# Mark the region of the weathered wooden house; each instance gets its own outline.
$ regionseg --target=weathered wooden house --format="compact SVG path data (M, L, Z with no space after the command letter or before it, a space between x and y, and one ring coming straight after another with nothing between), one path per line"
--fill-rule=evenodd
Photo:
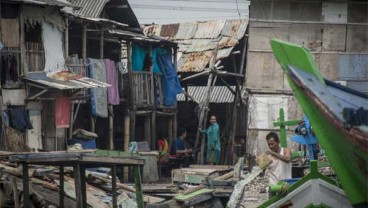
M97 148L126 150L130 140L147 141L151 144L151 148L155 149L156 128L155 124L162 116L170 119L164 119L166 126L162 127L162 131L168 131L169 136L174 137L176 108L175 104L165 105L164 90L170 88L171 84L161 82L164 76L161 71L153 72L153 68L163 66L155 61L159 57L174 70L173 62L176 51L176 44L157 38L144 36L138 22L127 1L65 1L61 0L49 1L2 1L1 40L3 47L0 51L6 65L2 64L2 110L7 111L17 105L24 115L29 118L33 128L28 130L24 126L16 141L20 142L27 138L25 145L37 149L58 150L65 149L72 132L78 128L98 133ZM142 49L140 56L154 62L146 68L133 68L134 64L143 66L143 60L135 59L137 51L135 47ZM3 125L14 126L11 119L12 114L4 114ZM8 147L7 139L3 139L3 148ZM110 101L110 94L114 94L114 102ZM12 151L21 150L8 148ZM6 138L7 130L3 132Z
M362 92L368 93L368 47L368 7L366 1L296 1L251 1L250 12L249 43L247 56L246 85L249 90L248 109L248 152L256 155L267 150L267 145L265 139L266 134L270 131L278 131L278 127L272 125L279 117L279 109L283 108L285 112L285 120L301 119L303 114L287 82L286 77L281 69L272 52L269 40L275 38L303 45L310 49L321 72L324 77ZM288 127L288 135L294 134L294 127Z
M246 134L245 129L246 112L242 97L246 61L245 56L248 42L247 35L248 19L239 19L237 20L218 20L199 22L192 22L163 25L153 25L145 27L145 33L158 35L166 39L174 41L179 44L177 63L178 72L185 94L178 95L178 127L182 127L186 128L189 134L189 139L193 145L199 148L197 132L198 126L205 127L211 115L216 115L221 129L221 133L223 140L224 149L223 153L231 151L224 151L231 145L234 149L232 150L242 156L244 147ZM222 62L215 69L211 66L218 61ZM227 155L223 154L223 162L226 158L230 159L232 155ZM209 107L209 111L201 115L207 107ZM231 142L236 138L236 143Z
M129 141L147 141L152 149L156 149L156 129L166 132L170 138L174 137L176 129L175 121L176 109L175 103L167 105L164 97L166 89L171 88L171 84L165 85L163 80L167 80L168 75L161 73L166 70L157 62L158 57L162 58L165 53L169 63L173 62L176 51L176 44L159 38L144 36L137 20L127 1L95 1L71 0L72 4L80 8L67 11L69 15L68 38L68 47L71 64L76 66L72 60L77 60L72 57L79 57L76 62L86 64L84 67L87 68L87 58L100 59L112 59L116 64L118 79L119 103L113 106L109 105L108 116L93 116L88 108L79 108L79 113L84 114L76 122L74 128L81 128L90 129L99 135L98 146L102 148L117 149L127 149ZM86 102L85 106L90 105Z
M108 87L105 83L84 77L71 74L66 68L64 52L64 33L66 29L65 18L61 11L62 7L73 7L68 1L63 0L41 1L20 1L10 0L1 2L1 42L3 47L0 52L2 60L1 67L2 123L3 130L2 147L12 151L24 151L30 148L55 150L65 148L66 134L65 128L69 128L70 111L66 110L70 107L70 100L79 98L78 92L82 90L97 87Z

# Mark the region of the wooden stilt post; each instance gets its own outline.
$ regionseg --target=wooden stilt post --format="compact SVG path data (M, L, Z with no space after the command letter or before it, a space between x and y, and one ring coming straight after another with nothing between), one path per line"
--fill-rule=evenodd
M68 58L69 56L69 21L68 17L65 17L65 23L66 27L64 33L64 38L65 42L64 47L65 58Z
M18 189L17 181L16 177L11 177L12 185L13 192L14 208L20 208L20 202L19 198Z
M144 207L143 196L141 185L140 168L138 165L135 165L134 168L134 177L136 192L136 197L138 208L142 208Z
M150 92L147 92L151 94L150 95L151 99L150 99L152 107L151 124L151 148L154 149L155 149L156 143L156 104L155 99L154 78L153 67L154 66L150 67L150 77L151 75L150 84ZM149 45L149 56L152 57L152 45Z
M64 207L64 167L62 166L60 166L59 171L60 184L59 185L60 189L59 187L59 196L60 198L59 207Z
M144 118L144 136L145 140L149 143L148 144L151 148L151 150L153 146L154 148L154 144L152 144L151 131L151 119L149 115L145 115Z
M73 124L74 118L74 103L75 102L71 101L71 106L70 121L70 125L68 129L68 138L72 138L73 128L73 126L74 122Z
M86 183L85 176L86 168L84 166L80 166L80 182L82 197L82 201L83 207L87 207L87 200Z
M23 203L24 201L23 207L28 208L30 207L29 189L29 180L28 169L28 165L27 163L23 163L22 165L23 173Z
M82 59L84 59L84 61L87 57L87 26L88 25L84 24L82 26Z
M234 163L235 155L236 155L235 148L235 139L237 120L237 106L241 98L241 94L240 83L242 83L237 76L236 79L235 77L237 83L236 88L236 94L234 98L233 112L232 115L232 128L230 132L230 141L229 143L230 147L227 152L228 157L224 158L227 164L232 163ZM243 74L244 70L245 61L247 45L246 42L246 37L244 37L244 40L242 52L242 57L241 62L239 68L239 74ZM234 66L236 71L236 65L234 61Z
M124 151L128 151L129 144L130 140L130 117L128 113L127 112L124 118ZM129 169L128 167L124 167L123 170L123 176L124 182L127 182L129 178Z
M114 134L113 125L114 127L113 120L114 118L113 107L112 105L108 105L109 122L109 149L112 150L114 149Z
M168 128L167 140L169 144L171 144L174 138L173 137L173 129L174 131L173 124L174 116L171 117L171 115L168 119L168 123L167 130Z
M111 167L112 175L112 202L113 208L117 208L118 207L117 204L117 192L116 185L117 181L116 180L116 167L115 165Z
M76 196L77 208L82 208L83 206L82 194L81 185L81 175L80 166L79 164L75 164L73 170L74 177L75 183L75 192Z
M171 145L173 141L177 136L177 110L176 108L173 116L173 124L172 129L173 127L173 134L172 139L173 140L169 141L169 145ZM177 71L177 56L178 48L176 47L174 47L173 61L175 69L176 73Z

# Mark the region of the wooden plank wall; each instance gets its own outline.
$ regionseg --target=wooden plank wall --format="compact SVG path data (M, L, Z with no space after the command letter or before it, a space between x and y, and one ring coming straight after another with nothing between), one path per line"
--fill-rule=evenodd
M325 77L361 91L368 93L368 46L368 3L347 1L343 2L302 1L294 0L279 1L269 0L264 1L252 0L250 8L249 40L249 48L247 56L246 84L250 91L248 115L253 116L253 121L248 121L248 139L247 144L251 146L247 148L249 152L261 150L265 147L263 141L264 136L272 129L271 120L278 115L279 107L283 107L286 113L286 119L296 119L302 115L302 111L293 97L285 76L279 66L272 53L269 42L272 37L300 44L310 49L318 67ZM268 96L276 100L283 96L288 96L286 104L271 108L266 108L261 105L252 105L252 98L263 99L262 96ZM273 118L261 126L254 126L254 116L264 111L266 118ZM256 141L262 137L262 141Z

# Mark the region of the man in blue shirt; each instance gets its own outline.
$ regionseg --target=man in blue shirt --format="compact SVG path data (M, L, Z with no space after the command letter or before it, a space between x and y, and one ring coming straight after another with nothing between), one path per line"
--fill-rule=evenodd
M170 151L171 157L180 158L184 159L183 160L184 166L189 166L189 164L193 161L192 158L191 153L192 155L192 149L189 148L189 145L187 141L185 140L186 138L187 132L186 134L186 129L182 128L181 127L178 131L178 136L173 142L171 146L171 150Z

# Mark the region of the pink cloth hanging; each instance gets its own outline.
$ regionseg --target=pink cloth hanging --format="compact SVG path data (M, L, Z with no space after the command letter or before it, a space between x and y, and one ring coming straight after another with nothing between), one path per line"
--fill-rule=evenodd
M106 82L112 86L110 88L109 86L107 90L108 98L108 104L115 105L119 105L120 101L119 93L118 89L118 85L117 74L115 63L114 61L108 59L104 59L106 70Z
M55 122L56 128L68 128L70 127L70 123L71 105L71 101L70 97L57 97L55 101Z

